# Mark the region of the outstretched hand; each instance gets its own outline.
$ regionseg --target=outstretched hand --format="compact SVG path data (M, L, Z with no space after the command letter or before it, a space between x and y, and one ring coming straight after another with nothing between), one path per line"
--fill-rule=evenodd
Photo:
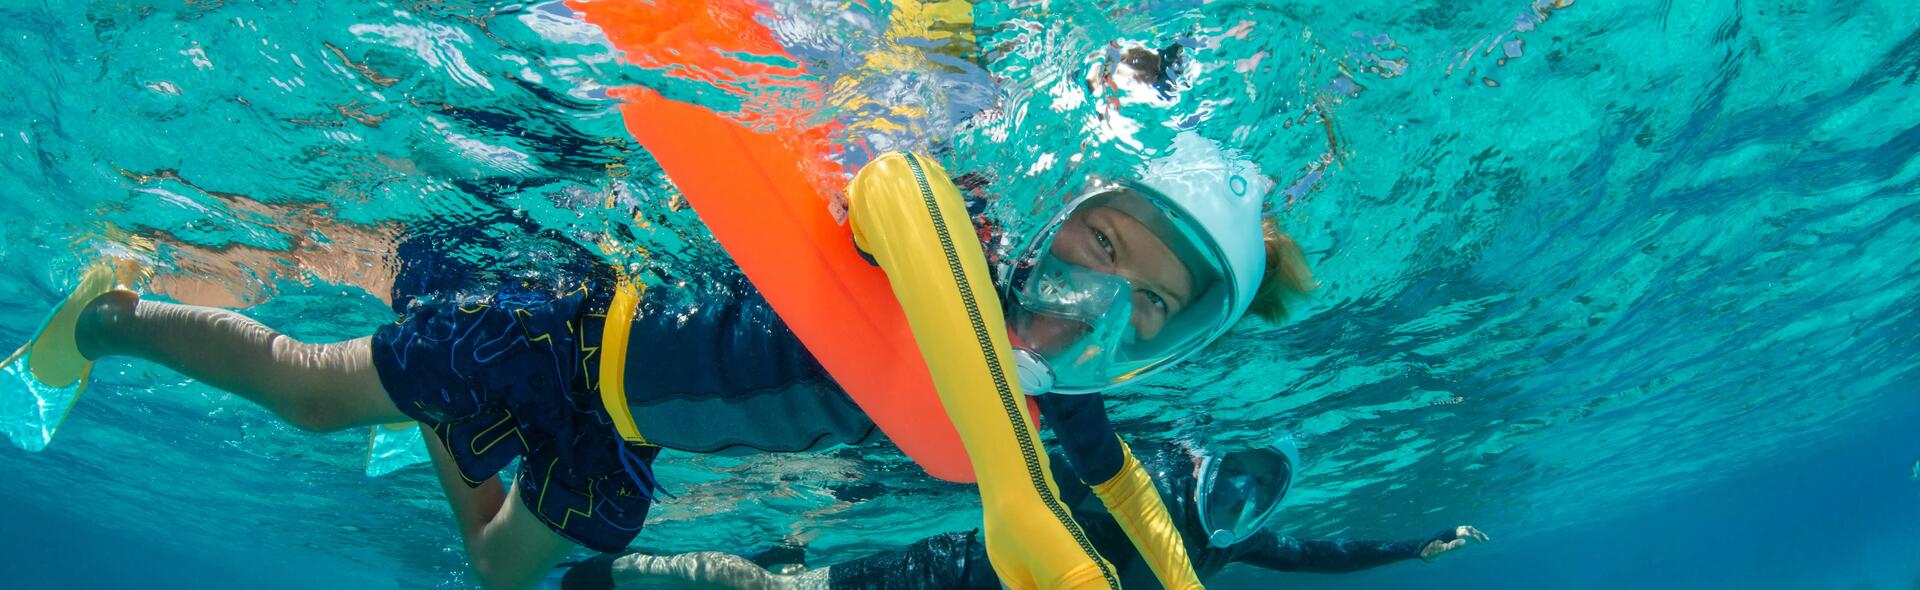
M1489 542L1490 537L1473 526L1462 525L1435 538L1422 547L1420 554L1421 559L1428 561L1434 561L1446 553L1464 546L1470 541Z

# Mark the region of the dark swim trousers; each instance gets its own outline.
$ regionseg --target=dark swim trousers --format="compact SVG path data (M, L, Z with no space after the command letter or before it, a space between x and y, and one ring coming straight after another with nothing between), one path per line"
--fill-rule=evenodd
M619 437L598 401L598 348L607 300L604 294L585 287L557 298L549 294L507 291L479 304L414 300L402 322L377 329L372 342L373 362L383 385L398 408L436 436L447 448L469 486L475 486L504 470L516 457L522 461L515 477L524 504L558 534L590 549L605 552L623 551L642 528L657 487L650 469L659 447L630 444Z

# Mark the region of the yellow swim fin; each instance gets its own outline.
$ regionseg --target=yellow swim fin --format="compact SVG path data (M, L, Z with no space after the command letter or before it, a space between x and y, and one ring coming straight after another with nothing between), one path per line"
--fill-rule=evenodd
M75 342L75 324L84 306L100 295L114 288L123 277L135 276L138 272L131 262L120 261L95 265L83 273L79 285L50 315L34 338L0 363L0 371L20 387L0 387L0 428L13 444L29 451L41 451L51 440L74 403L87 387L93 363L81 354Z

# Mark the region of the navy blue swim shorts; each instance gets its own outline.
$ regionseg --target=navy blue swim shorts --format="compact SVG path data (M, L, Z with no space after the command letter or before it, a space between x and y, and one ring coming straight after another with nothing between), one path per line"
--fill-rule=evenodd
M599 402L597 348L606 305L605 294L584 287L563 296L509 291L480 304L414 300L402 322L381 327L373 337L373 361L382 383L397 407L438 437L451 454L468 485L475 486L504 470L516 457L522 460L516 478L524 504L561 536L602 553L622 551L641 530L657 486L650 469L659 448L628 443L619 437Z

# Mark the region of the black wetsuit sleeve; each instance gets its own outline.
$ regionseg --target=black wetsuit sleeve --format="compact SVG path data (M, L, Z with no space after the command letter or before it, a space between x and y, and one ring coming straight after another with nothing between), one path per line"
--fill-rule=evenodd
M1339 540L1302 540L1276 534L1270 531L1263 531L1231 547L1234 561L1276 571L1312 573L1348 573L1417 558L1422 547L1435 538L1391 542Z
M1120 440L1107 415L1103 395L1096 393L1071 395L1054 393L1037 396L1036 401L1041 413L1044 424L1053 431L1072 469L1080 481L1093 485L1107 482L1120 472L1125 459Z
M1090 505L1100 504L1090 487L1079 479L1068 459L1059 452L1049 453L1049 465L1063 504L1079 511L1084 503L1091 500Z

